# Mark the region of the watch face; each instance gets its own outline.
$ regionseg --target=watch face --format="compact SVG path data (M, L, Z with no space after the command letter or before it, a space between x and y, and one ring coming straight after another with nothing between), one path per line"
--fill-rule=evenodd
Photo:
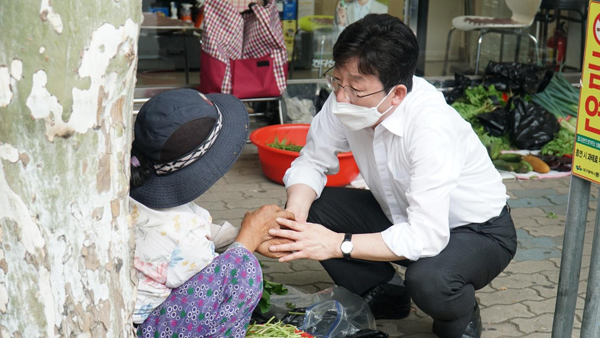
M341 248L342 253L347 254L348 254L352 251L353 247L353 246L352 242L348 241L344 241L341 245L340 250Z

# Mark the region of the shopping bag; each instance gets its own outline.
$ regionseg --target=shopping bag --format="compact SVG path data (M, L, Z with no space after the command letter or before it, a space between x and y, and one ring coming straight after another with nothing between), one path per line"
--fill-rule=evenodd
M200 85L199 90L205 93L229 93L239 98L255 98L280 96L287 86L287 53L275 1L271 0L264 6L252 4L248 10L240 13L226 0L208 0L205 5L205 28L202 41Z

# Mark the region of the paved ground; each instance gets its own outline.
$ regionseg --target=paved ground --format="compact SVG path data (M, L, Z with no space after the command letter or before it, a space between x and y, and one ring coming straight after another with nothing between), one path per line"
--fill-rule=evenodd
M488 286L476 293L481 308L484 325L483 337L550 337L557 290L562 243L570 178L563 179L520 181L505 181L511 198L509 202L518 231L519 248L516 256L507 269ZM211 212L215 221L227 220L238 227L245 213L266 204L277 204L283 207L285 200L285 191L283 187L271 182L263 176L255 147L249 144L231 171L200 198L196 201ZM330 287L333 283L318 262L302 260L290 264L277 262L258 255L265 266L264 272L267 279L304 290L311 293ZM396 321L390 320L378 321L379 328L394 337L435 337L431 332L432 319L414 306L413 312L408 318ZM589 269L593 228L597 205L598 187L592 185L592 197L590 203L579 292L573 337L579 337Z

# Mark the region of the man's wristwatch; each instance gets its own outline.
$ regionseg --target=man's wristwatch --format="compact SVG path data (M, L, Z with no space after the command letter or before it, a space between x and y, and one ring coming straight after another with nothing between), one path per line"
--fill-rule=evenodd
M344 258L346 259L350 259L351 257L351 253L353 249L353 243L351 242L352 234L348 233L346 233L343 241L341 244L340 248Z

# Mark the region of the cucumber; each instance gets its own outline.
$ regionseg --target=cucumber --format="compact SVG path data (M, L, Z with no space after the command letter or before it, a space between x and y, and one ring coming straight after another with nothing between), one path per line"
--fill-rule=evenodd
M518 173L527 173L533 170L533 168L529 163L525 161L522 161L515 165L515 172Z
M533 170L533 166L528 162L524 160L520 162L521 166L525 166L527 167L527 171L526 172L534 171Z
M522 161L523 157L521 154L515 153L502 153L498 158L498 159L503 160L507 162L518 162Z
M492 160L496 160L501 154L501 150L502 146L501 143L497 142L493 143L489 146L489 155Z
M515 163L510 163L500 159L498 159L492 161L496 169L501 170L510 171L514 171L515 169Z

